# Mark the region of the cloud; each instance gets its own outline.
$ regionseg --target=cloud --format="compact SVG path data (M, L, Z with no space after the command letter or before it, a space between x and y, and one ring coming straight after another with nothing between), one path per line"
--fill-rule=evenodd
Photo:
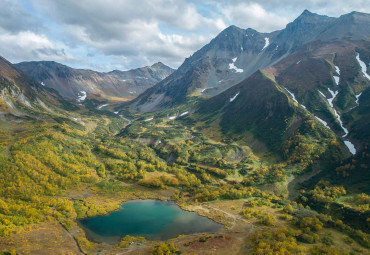
M11 33L0 29L0 51L4 57L14 62L37 60L44 60L67 61L73 59L72 55L66 54L63 48L50 41L45 35L39 35L31 31L23 31L16 33Z
M206 0L204 1L212 5L218 4L220 6L228 7L236 6L241 4L246 5L252 5L257 4L265 10L270 13L272 13L280 17L284 17L291 21L304 11L303 10L307 9L312 12L318 13L318 14L331 16L336 17L354 11L370 13L370 7L369 0L358 0L354 1L342 0L304 0L306 1L298 0L230 0L226 0L222 1L214 0Z
M227 26L220 17L213 18L201 16L193 4L183 0L141 0L139 8L137 0L123 0L119 1L107 0L84 1L66 0L62 1L34 0L33 2L36 9L41 13L47 14L65 30L64 44L68 45L73 48L84 44L91 49L95 49L97 54L103 54L113 56L123 56L128 58L132 57L135 61L130 61L135 67L146 64L161 61L175 67L179 66L185 58L204 45ZM142 56L140 62L138 56ZM164 27L166 31L162 31Z
M86 35L95 40L116 39L126 39L128 30L126 24L131 23L135 20L145 23L158 24L162 23L169 27L184 31L197 31L201 26L214 31L219 29L219 21L215 23L199 14L193 4L191 4L183 0L141 0L140 4L135 0L87 0L83 1L67 0L61 1L39 0L33 0L35 6L40 12L49 14L60 23L70 25L83 27Z
M350 1L346 0L238 0L204 0L200 1L192 0L86 0L82 1L70 0L0 0L0 55L9 56L10 61L50 59L62 62L75 67L104 70L117 69L128 69L150 64L161 61L173 67L178 67L185 59L203 46L229 25L236 25L242 28L253 28L261 32L269 32L284 28L288 22L293 20L306 9L321 14L332 16L337 16L354 10L366 12L370 11L369 0Z
M33 16L24 9L19 2L12 0L0 0L0 28L12 33L17 33L21 31L27 30L31 30L35 31L42 27L41 21L37 17Z
M231 23L242 28L251 28L256 29L260 32L269 32L280 29L284 28L289 21L287 18L279 16L271 12L266 11L262 6L256 3L239 3L235 5L220 6L221 11L230 23Z

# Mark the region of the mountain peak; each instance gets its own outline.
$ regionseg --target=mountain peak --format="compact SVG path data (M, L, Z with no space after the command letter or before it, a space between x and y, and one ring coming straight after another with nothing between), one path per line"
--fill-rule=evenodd
M309 11L310 10L305 9L300 16L314 15L315 14Z
M359 20L357 19L362 20L369 21L370 17L370 14L366 13L359 12L355 11L352 12L347 14L341 15L339 19L341 19L348 20L346 19Z
M230 26L223 30L220 34L224 34L237 33L242 31L244 30L234 25L230 25Z
M151 65L151 67L169 67L160 61L158 62L157 62Z
M294 21L294 22L298 21L302 22L307 22L312 23L310 22L315 22L315 23L324 21L330 19L334 19L325 15L321 15L314 13L310 12L309 10L305 9L300 16L297 17Z

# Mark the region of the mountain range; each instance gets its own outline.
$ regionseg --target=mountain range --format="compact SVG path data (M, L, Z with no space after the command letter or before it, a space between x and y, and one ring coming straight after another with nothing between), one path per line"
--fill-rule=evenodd
M199 106L195 111L204 114L207 109L210 116L218 112L216 121L224 132L231 134L231 130L251 130L254 123L260 123L253 128L261 132L261 125L265 125L266 130L280 126L279 121L291 118L292 109L281 104L288 99L327 128L336 133L344 142L352 154L361 149L369 143L369 131L356 129L356 123L368 123L367 91L370 86L368 62L370 62L370 14L354 12L335 18L314 14L306 10L284 29L270 33L260 33L251 29L244 30L233 26L227 28L208 44L188 58L174 73L133 100L128 107L135 112L149 112L167 109L185 103L191 99L212 97ZM288 130L296 122L287 122L275 135L281 135L284 130ZM262 92L267 76L275 88ZM279 98L274 105L267 110L272 96ZM266 135L259 134L260 140L266 142ZM235 103L230 101L235 96ZM235 108L233 104L242 106ZM278 90L283 93L276 94ZM301 118L294 116L296 120Z
M33 61L31 62L24 62L16 64L15 67L20 70L43 86L55 89L60 95L69 100L81 102L86 98L94 98L98 100L117 100L119 101L133 99L147 89L151 87L171 74L174 70L160 62L156 63L152 65L127 71L116 70L105 73L88 70L76 69L51 61Z
M354 12L335 18L315 14L306 10L296 19L287 25L285 29L268 33L261 33L252 29L242 29L235 26L228 27L209 43L191 56L175 71L159 62L151 66L123 72L117 70L107 73L76 69L54 62L23 62L14 66L36 81L38 88L42 87L55 89L64 99L80 103L87 99L120 101L134 99L115 109L128 109L132 112L150 112L166 109L186 103L191 97L206 101L193 111L205 114L205 108L210 116L217 110L221 129L230 131L230 125L240 122L236 130L240 130L241 123L259 122L272 114L275 120L265 127L274 128L278 120L287 118L291 109L276 111L282 105L275 105L272 113L268 111L256 115L244 109L253 109L255 102L252 97L261 93L261 77L268 77L277 89L283 92L277 95L270 90L261 94L258 112L270 104L270 92L279 97L279 102L287 102L284 98L288 98L326 127L337 134L345 143L352 154L366 145L369 141L363 138L367 132L359 123L367 123L368 116L367 101L367 90L370 85L367 65L370 61L370 14ZM234 104L241 102L245 105L238 110L233 109L233 114L228 114L228 104L220 105L220 102L228 101L233 95L237 97ZM248 87L247 93L238 93L244 85ZM237 117L237 121L233 123L227 116ZM291 123L280 128L288 130ZM223 123L227 123L227 128L223 127ZM251 129L247 124L245 129Z
M362 43L359 47L363 52L362 56L366 56L364 43L370 40L369 14L354 12L335 18L315 14L306 10L296 19L287 25L285 29L268 33L261 33L252 29L242 29L235 26L231 26L224 30L214 39L190 57L171 75L138 97L131 105L132 110L148 112L167 108L179 104L191 96L216 95L245 79L258 70L273 66L306 45L321 42L322 48L326 44L348 41ZM333 48L332 54L338 54ZM346 45L342 45L343 50Z
M31 79L12 65L12 64L0 56L0 118L5 121L16 122L22 122L23 120L32 118L42 120L45 116L45 114L49 114L58 115L65 111L73 111L78 110L78 107L68 102L60 96L56 90L43 86L39 83Z

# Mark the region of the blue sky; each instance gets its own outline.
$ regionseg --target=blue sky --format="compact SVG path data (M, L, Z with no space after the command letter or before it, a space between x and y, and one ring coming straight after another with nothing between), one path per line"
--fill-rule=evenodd
M192 0L36 0L0 0L0 55L15 63L23 61L42 60L53 60L77 68L91 69L101 71L109 71L114 69L125 70L152 64L159 61L176 68L189 56L206 44L221 31L231 24L244 28L250 27L262 32L269 32L284 28L288 22L292 21L306 9L319 14L336 17L352 11L370 12L370 0L358 0L354 1L342 0L261 0L257 1L241 0L230 0L226 1L208 0L198 1Z

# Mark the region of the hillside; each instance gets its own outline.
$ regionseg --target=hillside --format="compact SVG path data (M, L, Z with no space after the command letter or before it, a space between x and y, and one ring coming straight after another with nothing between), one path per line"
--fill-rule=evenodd
M17 69L9 62L3 58L0 57L0 92L1 90L0 99L0 115L2 120L15 121L15 122L24 120L28 118L35 119L40 119L44 118L48 115L67 115L65 111L75 111L79 109L61 98L55 90L44 87L29 78Z

